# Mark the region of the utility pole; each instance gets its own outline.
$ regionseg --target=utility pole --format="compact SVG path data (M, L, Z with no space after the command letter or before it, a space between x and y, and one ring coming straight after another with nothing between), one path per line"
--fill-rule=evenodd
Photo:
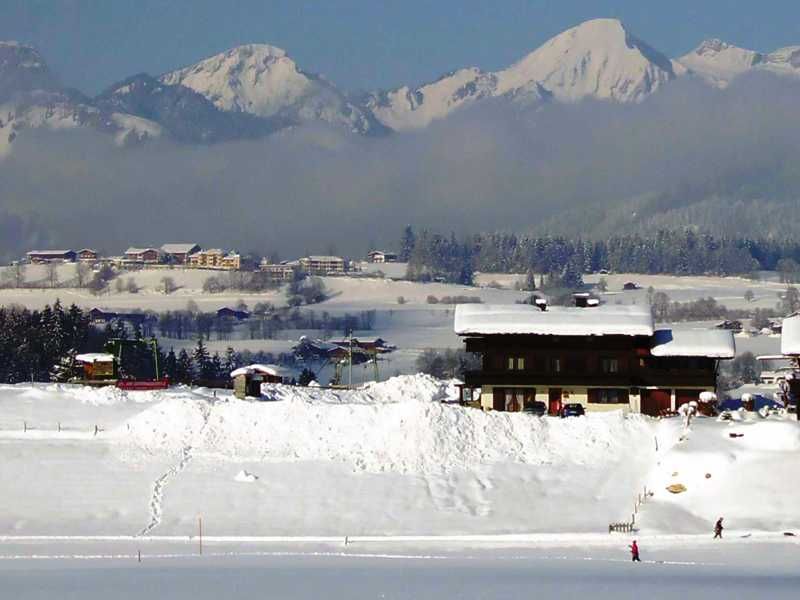
M349 361L349 374L348 389L352 389L352 343L353 338L352 337L352 328L349 331L349 357L348 355Z

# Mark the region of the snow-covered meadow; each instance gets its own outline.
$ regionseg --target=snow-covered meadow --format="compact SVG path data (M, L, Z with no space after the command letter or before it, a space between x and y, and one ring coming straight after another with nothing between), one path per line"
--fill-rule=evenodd
M276 597L389 598L475 597L478 588L492 597L515 597L534 590L540 598L593 593L599 598L641 597L789 597L800 546L789 533L800 533L800 488L792 483L800 465L800 424L777 415L766 418L737 412L731 422L697 417L687 432L679 421L610 413L565 419L506 413L486 413L456 405L454 384L424 376L404 376L350 391L265 385L266 402L240 401L223 391L182 388L153 392L131 392L66 385L0 385L0 576L8 597L94 598L112 586L117 598L139 598L143 590L176 598L213 598L227 590L246 597L266 588ZM631 534L608 533L608 523L628 520L643 489L653 492L638 509L636 520L644 564L630 566L626 551ZM718 515L726 517L725 541L711 544L711 528ZM665 487L681 483L687 491L672 495ZM198 557L201 518L204 552Z

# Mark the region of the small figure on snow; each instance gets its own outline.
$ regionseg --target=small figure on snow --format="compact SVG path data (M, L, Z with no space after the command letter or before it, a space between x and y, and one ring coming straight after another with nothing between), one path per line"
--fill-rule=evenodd
M721 516L717 521L714 528L714 539L718 539L716 538L722 539L722 532L724 528L723 525L723 519Z
M632 544L629 546L632 558L632 562L641 562L639 554L639 548L636 540L633 540Z

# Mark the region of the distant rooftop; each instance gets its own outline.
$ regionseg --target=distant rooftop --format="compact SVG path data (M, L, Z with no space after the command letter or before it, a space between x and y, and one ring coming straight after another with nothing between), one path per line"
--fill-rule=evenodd
M651 347L651 355L658 357L701 357L727 359L735 358L735 342L732 330L712 329L681 329L677 330L665 329L655 331Z
M194 243L168 243L161 246L162 253L171 254L178 254L187 253L192 251L199 247L199 245Z
M576 336L622 335L627 336L652 336L654 331L653 319L649 309L637 306L629 306L607 305L589 308L561 307L550 307L544 312L539 307L525 304L500 305L464 304L456 306L454 330L459 335L526 334Z

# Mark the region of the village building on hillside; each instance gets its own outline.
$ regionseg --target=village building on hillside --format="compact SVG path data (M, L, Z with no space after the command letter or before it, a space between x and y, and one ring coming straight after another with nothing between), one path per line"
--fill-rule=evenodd
M84 262L93 263L97 261L99 257L98 253L95 249L85 248L77 251L77 258L80 262Z
M217 310L216 314L218 318L226 318L235 319L239 321L245 320L249 318L251 314L247 311L234 309L228 307L224 307Z
M228 270L239 270L241 267L241 257L238 253L232 252L227 253L220 249L210 249L198 251L192 254L188 257L188 266L194 268L198 268Z
M40 264L54 262L75 262L78 254L73 250L36 250L27 252L26 256L29 262L33 264Z
M337 275L345 273L346 269L346 265L345 261L342 257L332 256L313 255L306 257L300 258L299 263L301 272L314 276Z
M368 262L373 263L382 263L397 262L398 258L398 254L393 252L389 252L376 250L372 250L367 254L367 258Z
M192 243L168 243L161 246L161 252L164 262L175 265L183 265L187 264L190 255L199 252L201 248L198 244Z
M283 262L275 264L271 263L268 259L264 258L259 265L259 270L264 273L271 281L283 283L288 283L296 280L300 270L299 261L295 261Z
M474 401L472 392L480 389L479 405L487 410L516 411L535 410L535 403L544 403L548 413L556 415L566 404L580 404L588 411L623 410L656 416L677 410L682 404L699 400L701 392L715 392L718 362L736 356L733 332L718 329L656 330L648 308L633 306L554 307L525 305L488 305L466 304L455 307L455 332L465 339L466 351L481 354L482 369L466 373L462 391L462 401Z
M150 247L129 247L125 252L123 258L123 263L144 265L147 264L157 264L160 260L160 252L158 249Z

